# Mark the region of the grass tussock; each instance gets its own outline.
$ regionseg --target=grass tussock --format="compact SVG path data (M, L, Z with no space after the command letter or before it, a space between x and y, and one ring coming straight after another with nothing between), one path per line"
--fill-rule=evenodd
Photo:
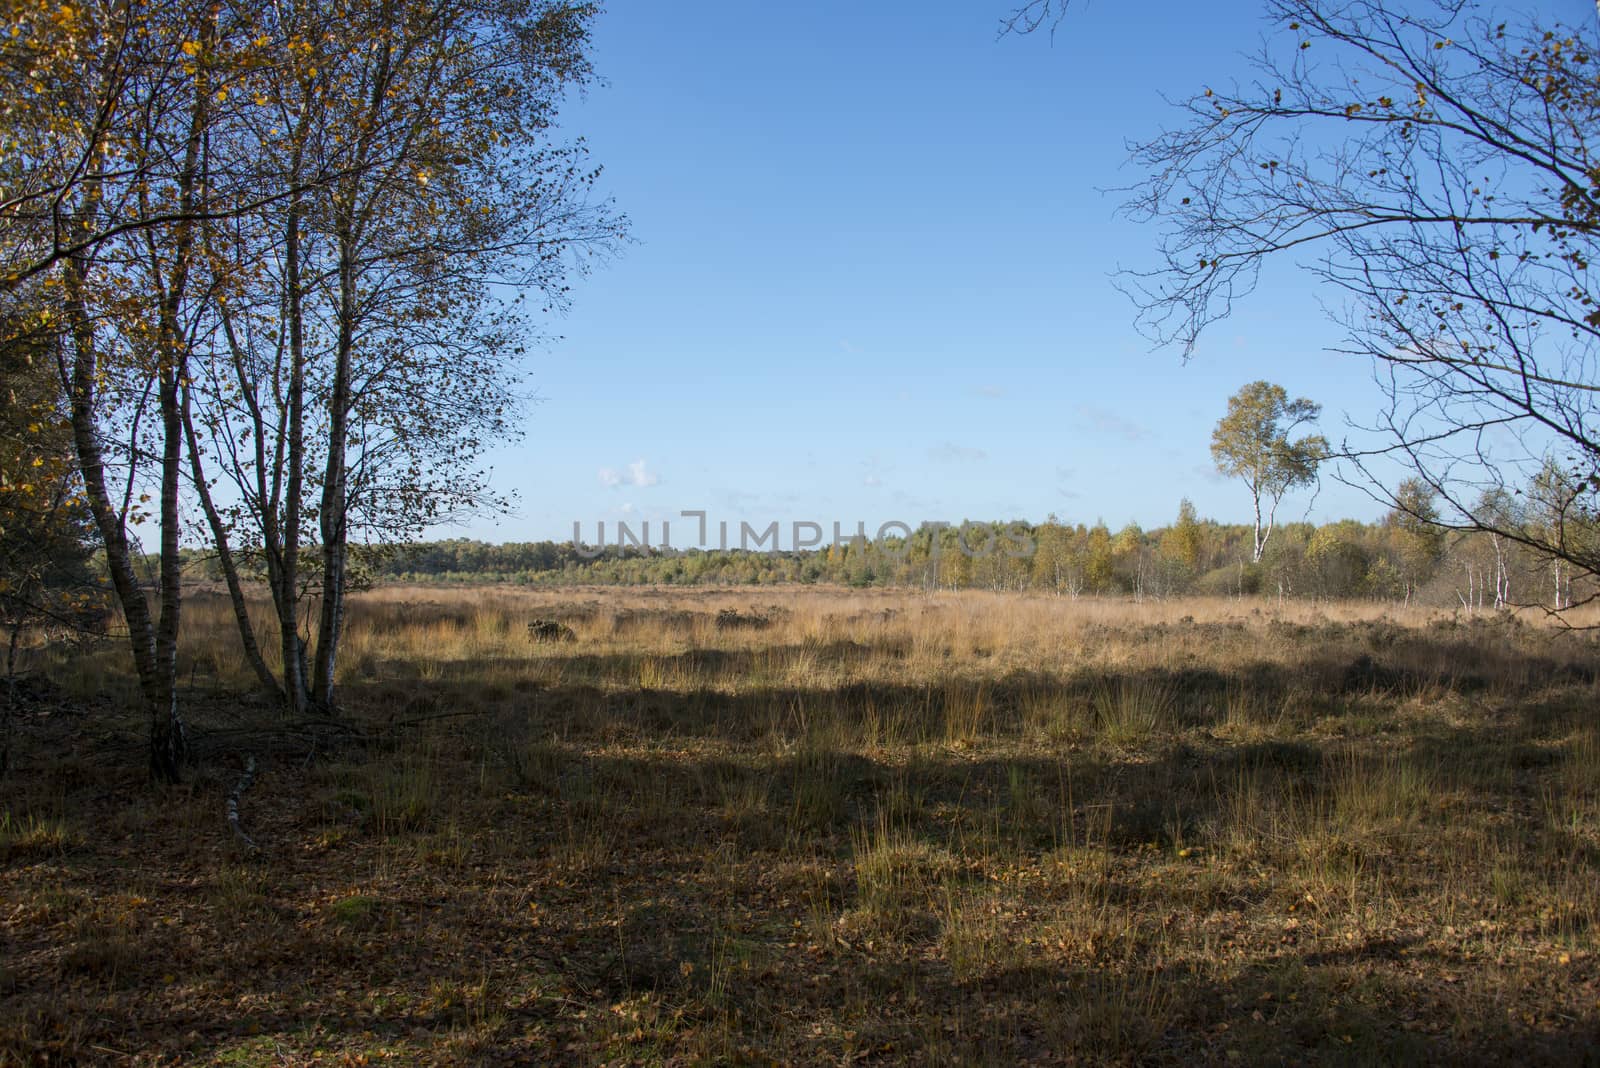
M64 820L33 815L14 815L10 810L0 811L0 860L11 862L46 859L60 856L79 842L79 836Z
M1094 724L1100 738L1110 745L1132 746L1145 742L1159 732L1171 729L1174 725L1177 692L1171 683L1135 676L1125 676L1114 682L1098 684L1093 697Z

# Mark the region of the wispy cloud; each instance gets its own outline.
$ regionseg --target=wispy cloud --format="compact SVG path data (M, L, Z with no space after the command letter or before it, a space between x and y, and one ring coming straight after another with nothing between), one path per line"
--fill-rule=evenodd
M732 488L718 490L718 496L721 502L734 511L739 512L758 510L765 504L765 499L761 493Z
M601 468L598 473L599 482L610 488L618 488L626 486L645 488L657 485L660 481L660 475L648 470L645 459L639 459L628 465L625 469Z
M1137 442L1150 436L1148 430L1114 412L1091 405L1080 405L1077 409L1077 413L1082 423L1088 428L1099 434L1120 437L1130 442Z
M880 456L876 454L869 454L860 459L860 465L865 471L862 481L862 485L871 489L883 488L885 484L883 477L887 469Z
M987 399L1000 399L1006 395L1005 389L1001 386L990 384L983 384L972 388L971 393L975 396Z
M913 511L919 511L925 515L937 515L946 510L945 506L929 499L913 495L901 490L896 490L891 492L891 498L899 505Z
M947 440L929 449L927 454L931 460L937 463L972 463L981 462L987 459L987 453L980 449L958 445Z

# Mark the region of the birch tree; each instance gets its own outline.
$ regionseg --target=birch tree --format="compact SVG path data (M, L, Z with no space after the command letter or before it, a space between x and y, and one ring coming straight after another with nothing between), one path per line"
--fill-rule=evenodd
M562 304L569 274L622 238L624 223L589 195L598 170L586 166L583 145L558 143L552 127L563 96L587 80L588 5L472 2L304 6L284 29L286 61L266 71L253 93L266 103L261 140L279 186L308 191L276 199L271 210L208 228L212 254L244 282L236 298L218 303L210 338L214 353L195 394L196 419L210 448L196 458L194 481L226 571L240 547L262 560L274 602L283 675L273 680L262 656L251 660L296 713L333 710L352 539L408 537L466 511L496 505L477 457L488 442L515 432L517 364L540 315ZM247 652L256 642L237 581L229 580ZM306 170L336 176L308 189ZM301 611L315 595L316 625Z
M11 290L37 281L45 317L50 320L83 488L128 631L134 665L150 718L150 764L158 779L178 779L188 743L178 704L176 665L181 589L179 488L182 477L181 386L187 375L195 260L197 222L227 183L209 169L206 140L227 89L213 79L211 55L237 13L220 5L104 2L75 6L14 6L0 65L12 95L0 120L7 199L3 247ZM156 607L153 611L134 569L131 527L153 494L159 558Z
M1229 401L1227 412L1214 429L1211 451L1219 472L1242 480L1251 494L1254 518L1253 562L1259 563L1275 526L1277 509L1289 490L1315 482L1319 464L1329 455L1327 442L1321 435L1290 436L1320 416L1320 406L1303 397L1291 401L1281 386L1258 380L1241 388Z

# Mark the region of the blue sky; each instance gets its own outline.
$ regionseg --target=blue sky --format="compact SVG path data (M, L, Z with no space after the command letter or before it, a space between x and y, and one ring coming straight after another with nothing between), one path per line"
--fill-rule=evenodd
M1323 431L1336 441L1381 403L1367 364L1323 351L1336 337L1307 281L1286 269L1209 335L1193 359L1151 348L1133 329L1133 305L1113 287L1116 269L1151 265L1157 230L1116 217L1120 188L1137 180L1124 146L1179 120L1164 99L1249 74L1243 58L1266 30L1258 1L1085 5L1054 36L996 38L1009 0L830 0L800 5L613 0L598 22L594 58L605 81L565 112L567 133L584 136L604 170L603 189L632 220L636 244L573 287L571 311L549 327L561 338L531 358L525 379L542 399L528 411L523 442L493 453L495 487L518 495L516 514L434 532L499 541L570 537L576 520L592 541L597 521L659 522L692 508L732 522L865 522L1020 518L1164 525L1187 495L1205 516L1243 521L1250 503L1242 487L1216 477L1208 453L1210 430L1239 385L1263 377L1325 404ZM1285 518L1375 517L1380 509L1360 493L1326 479L1320 494L1286 501Z

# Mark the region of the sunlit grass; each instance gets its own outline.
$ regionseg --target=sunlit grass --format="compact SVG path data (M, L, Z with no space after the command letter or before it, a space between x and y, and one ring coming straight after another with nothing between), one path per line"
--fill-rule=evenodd
M0 786L1 991L21 1007L0 1023L0 1059L104 1061L108 1049L157 1055L146 1029L149 991L234 1030L194 1027L161 1040L166 1060L314 1062L696 1063L1313 1063L1580 1059L1600 1013L1583 984L1600 951L1600 733L1593 720L1594 637L1378 606L1195 600L1130 602L1038 596L798 589L562 590L386 588L354 596L341 670L342 728L311 736L243 695L253 686L222 598L193 597L183 638L187 710L209 760L180 788L150 789L134 761L141 724L114 704L131 684L116 647L28 651L96 712L75 720L42 718L18 729L17 768ZM246 751L264 768L242 806L260 855L239 848L221 813ZM533 619L570 627L574 641L535 641Z

